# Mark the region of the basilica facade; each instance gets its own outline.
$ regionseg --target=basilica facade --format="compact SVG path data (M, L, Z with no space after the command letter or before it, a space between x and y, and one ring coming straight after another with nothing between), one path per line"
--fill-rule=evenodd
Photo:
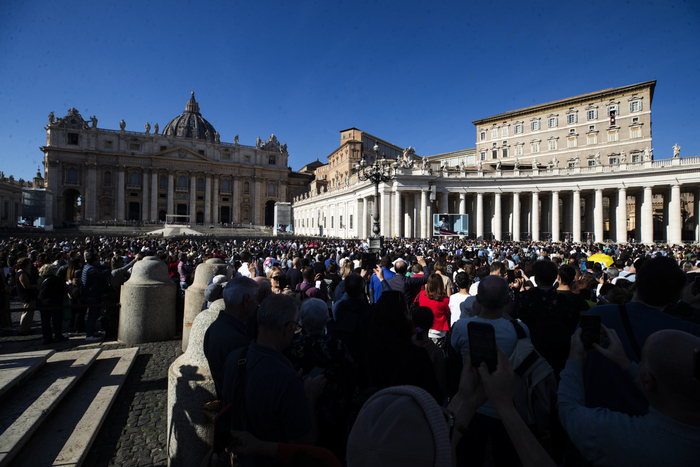
M258 137L254 145L239 144L238 134L232 143L221 142L219 133L201 114L193 92L183 113L169 121L160 132L158 124L145 123L143 132L127 131L124 119L117 129L100 128L95 115L86 121L75 108L70 109L65 117L58 118L51 112L46 130L46 145L42 147L47 197L46 228L75 223L95 223L113 221L157 222L161 221L208 224L240 224L273 225L274 203L287 201L308 188L295 186L296 191L288 192L289 170L286 143L281 144L273 134L266 141Z

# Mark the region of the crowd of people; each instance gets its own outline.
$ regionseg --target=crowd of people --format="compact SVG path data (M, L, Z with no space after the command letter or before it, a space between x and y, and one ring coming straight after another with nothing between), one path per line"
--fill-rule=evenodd
M693 246L489 242L458 239L386 239L382 253L374 255L362 240L302 239L103 238L11 238L0 240L2 329L14 333L8 311L11 296L21 301L24 311L17 333L30 333L34 307L40 309L44 344L63 339L66 332L85 333L85 338L102 339L95 328L100 316L106 329L105 303L118 300L119 287L128 279L130 268L143 256L156 256L166 263L180 295L189 287L203 262L212 257L222 260L205 292L204 308L222 299L224 308L208 330L203 345L218 396L206 408L222 412L233 437L214 448L221 461L226 450L236 454L241 465L269 465L300 459L325 465L482 465L488 456L497 465L601 465L654 464L695 465L700 451L700 377L694 371L700 363L700 248ZM523 377L524 366L514 357L525 348L535 349L525 359L542 365L546 377L534 383ZM480 363L475 355L483 350L483 339L473 332L481 324L493 328L494 360ZM582 319L585 315L600 324L593 343L584 347Z

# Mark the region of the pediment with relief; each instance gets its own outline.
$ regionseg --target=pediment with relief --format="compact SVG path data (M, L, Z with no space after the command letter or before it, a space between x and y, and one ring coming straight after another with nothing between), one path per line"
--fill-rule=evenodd
M179 146L177 147L169 148L163 151L160 151L152 155L152 157L170 158L174 159L183 160L189 160L204 161L211 162L211 160L205 156L184 146Z

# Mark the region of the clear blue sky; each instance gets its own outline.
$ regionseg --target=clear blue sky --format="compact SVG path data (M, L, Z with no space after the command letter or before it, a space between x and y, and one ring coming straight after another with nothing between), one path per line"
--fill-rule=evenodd
M323 161L339 144L339 130L354 126L402 147L413 146L421 156L474 147L476 136L472 121L506 111L599 90L657 79L652 108L654 157L670 158L673 143L682 146L682 156L700 155L699 105L700 83L700 3L696 1L531 1L527 2L417 1L168 1L0 1L0 171L30 179L41 160L48 112L64 117L70 107L76 107L85 119L96 114L101 128L118 129L118 121L125 119L128 130L143 131L145 122L164 124L182 112L193 88L203 116L220 132L222 141L231 142L237 133L242 144L253 145L257 136L266 139L273 133L288 146L291 166L295 170L317 158Z

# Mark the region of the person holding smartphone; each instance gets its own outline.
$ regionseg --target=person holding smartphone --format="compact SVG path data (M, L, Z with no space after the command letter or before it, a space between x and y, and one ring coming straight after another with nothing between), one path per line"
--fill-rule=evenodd
M472 322L493 326L496 344L509 356L515 348L518 338L514 327L504 312L509 301L508 284L504 278L496 275L489 275L482 279L478 285L475 307L480 310L477 316L459 320L453 325L451 343L457 352L463 356L470 347L468 325ZM491 437L494 461L496 466L508 466L519 465L518 455L496 410L488 401L479 408L470 423L467 432L457 446L457 459L461 465L483 465L488 438ZM524 324L520 323L529 339L530 335L528 327Z

